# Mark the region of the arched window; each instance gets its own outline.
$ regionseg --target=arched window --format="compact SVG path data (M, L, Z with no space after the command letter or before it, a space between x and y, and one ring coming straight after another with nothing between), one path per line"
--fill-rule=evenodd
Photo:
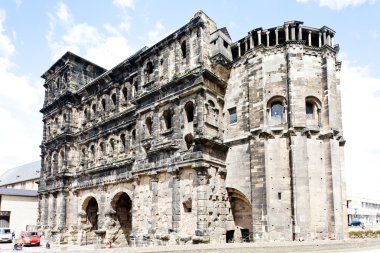
M101 105L104 112L106 109L106 100L103 98L101 101Z
M86 149L84 148L82 148L81 153L81 164L85 164L84 163L86 159Z
M315 118L314 111L314 105L312 103L308 102L306 102L306 118L309 119L313 119Z
M110 146L109 154L110 152L111 154L114 153L115 147L115 141L112 137L109 142Z
M93 116L96 116L97 107L96 104L93 104L92 107L92 112Z
M126 138L125 134L121 134L120 136L121 146L121 152L125 152L126 148Z
M145 68L146 74L148 74L149 75L153 73L153 64L150 60L146 65L146 70Z
M271 118L274 119L283 119L284 106L279 102L274 102L271 106Z
M187 54L186 41L184 41L181 43L181 47L182 57L185 58L187 57Z
M112 105L115 106L116 106L116 94L112 94L111 97Z
M194 106L192 102L188 102L187 104L186 102L185 109L187 122L193 122L194 116Z
M286 116L286 100L285 98L280 96L276 96L269 100L268 104L267 105L267 114L268 124L272 126L276 126L284 124L287 121Z
M126 87L125 86L122 90L122 93L124 101L127 102L127 100L128 92Z
M147 130L150 136L152 133L152 127L153 123L151 117L148 117L145 122L147 129Z
M136 140L136 131L134 128L132 131L132 137L131 139L133 146Z
M98 157L100 160L105 153L105 146L103 142L100 142L99 145L99 155Z
M172 127L172 115L170 111L171 110L166 110L165 112L164 110L163 116L165 124L166 129L171 129Z
M305 109L306 123L308 126L309 127L313 126L316 127L320 126L320 112L321 104L319 100L315 97L307 97L305 100Z
M95 157L95 146L93 145L91 145L90 150L91 154L91 158L94 159Z

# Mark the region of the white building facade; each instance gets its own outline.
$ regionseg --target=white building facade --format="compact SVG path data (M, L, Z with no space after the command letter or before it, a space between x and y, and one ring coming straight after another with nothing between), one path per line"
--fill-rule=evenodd
M350 197L352 198L348 198L347 203L348 211L347 209L348 219L348 224L349 224L353 221L360 221L364 223L366 225L380 225L380 200L373 200L364 198L354 197Z

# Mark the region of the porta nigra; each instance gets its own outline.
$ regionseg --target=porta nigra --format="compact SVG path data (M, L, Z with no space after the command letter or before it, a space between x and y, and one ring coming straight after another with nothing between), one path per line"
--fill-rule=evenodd
M143 48L111 69L107 70L70 52L66 53L41 76L45 81L45 100L42 110L44 127L41 147L42 167L39 185L39 214L38 223L45 236L51 236L57 241L73 244L96 244L111 241L116 245L132 246L176 244L307 240L324 239L343 239L345 235L346 211L343 149L345 141L342 134L340 81L339 76L341 63L336 59L340 47L333 42L335 32L328 27L316 28L308 27L298 21L290 21L269 29L257 28L248 32L246 37L233 43L226 28L220 28L201 10L185 25L153 46Z

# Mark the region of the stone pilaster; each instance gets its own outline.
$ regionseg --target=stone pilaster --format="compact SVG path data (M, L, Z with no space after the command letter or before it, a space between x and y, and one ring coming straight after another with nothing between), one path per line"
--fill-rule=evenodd
M152 193L151 213L151 227L149 233L151 234L155 234L156 231L158 226L157 222L158 214L159 216L158 209L158 177L156 172L152 172L151 174L150 172L150 189Z
M180 177L178 173L178 169L174 169L171 173L172 177L172 185L173 189L172 190L172 231L177 232L179 228L180 224L181 216L181 212L180 193Z

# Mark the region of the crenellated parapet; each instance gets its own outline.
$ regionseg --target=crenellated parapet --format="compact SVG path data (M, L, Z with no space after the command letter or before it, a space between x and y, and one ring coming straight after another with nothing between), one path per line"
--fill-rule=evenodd
M335 47L334 42L335 31L325 25L320 29L304 26L302 21L287 21L281 26L265 29L261 28L256 28L250 31L247 36L239 40L231 45L233 60L236 60L245 54L250 50L257 48L271 48L284 46L288 44L299 44L316 49L327 46L332 49Z

